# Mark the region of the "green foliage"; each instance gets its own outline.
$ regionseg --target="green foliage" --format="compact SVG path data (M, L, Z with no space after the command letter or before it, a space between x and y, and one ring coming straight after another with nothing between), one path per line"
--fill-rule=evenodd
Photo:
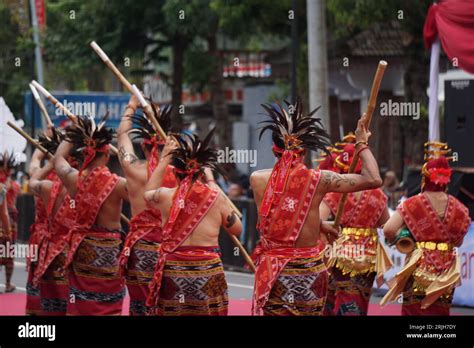
M23 92L33 74L33 45L31 37L31 32L21 33L18 22L4 2L0 2L0 96L4 97L5 101L17 118L23 111Z

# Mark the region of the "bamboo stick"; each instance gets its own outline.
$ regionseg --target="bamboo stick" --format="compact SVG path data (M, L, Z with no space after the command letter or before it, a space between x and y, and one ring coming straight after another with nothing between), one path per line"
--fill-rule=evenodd
M373 82L370 95L369 101L367 106L366 117L366 125L367 129L369 129L371 121L376 104L377 98L381 83L385 70L388 65L386 61L380 60L378 66ZM347 199L348 194L344 193L341 197L335 218L334 223L335 228L339 228L341 218L344 210L344 206ZM359 158L357 151L353 157L349 170L349 173L353 173L356 167Z
M48 91L42 86L37 82L34 79L31 84L38 89L43 95L55 105L55 107L63 111L63 112L72 122L76 124L77 122L77 116L75 115L71 112ZM109 146L111 151L116 155L118 155L118 149L114 146L111 143Z
M50 127L54 127L54 125L50 118L45 106L40 97L37 90L36 89L33 84L30 83L29 86L32 92L33 96L36 101L43 116L47 125Z
M45 154L50 161L53 157L53 155L45 148L29 135L23 130L15 125L15 124L9 121L7 121L7 125L9 126L22 136L31 144Z
M139 99L144 113L151 123L156 132L165 140L168 138L166 134L154 116L150 105L144 98L136 86L129 83L128 81L113 63L108 56L95 41L91 41L90 45L94 51L98 54L101 59L119 80L125 88ZM255 272L255 266L247 252L238 239L234 236L229 234L234 243L241 251L250 268ZM242 214L231 200L227 197L223 191L219 188L221 192L227 200L230 205L240 218L243 216Z
M128 90L131 94L135 93L133 86L125 77L110 59L108 56L94 40L89 44L92 48L106 65L118 79L120 81L124 88ZM166 135L165 133L154 116L152 109L151 111L151 106L148 106L146 110L144 108L145 114L152 124L154 128L159 134L163 138L161 139L166 139ZM141 97L141 93L139 93Z

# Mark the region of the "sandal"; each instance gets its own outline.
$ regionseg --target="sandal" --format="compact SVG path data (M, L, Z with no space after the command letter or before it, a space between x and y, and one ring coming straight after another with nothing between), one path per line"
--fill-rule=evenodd
M15 285L11 285L5 289L5 293L10 293L15 291L16 290L16 286Z

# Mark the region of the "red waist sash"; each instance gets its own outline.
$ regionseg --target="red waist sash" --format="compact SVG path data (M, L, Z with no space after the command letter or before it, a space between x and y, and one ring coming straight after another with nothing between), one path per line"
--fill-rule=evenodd
M137 242L143 238L144 238L152 233L150 237L150 241L157 242L161 242L162 238L161 213L154 209L147 209L134 216L130 222L130 229L125 242L124 247L121 252L119 259L119 264L122 270L126 267L132 249Z
M267 249L263 246L265 242L259 244L254 251L253 256L257 266L255 276L254 293L252 307L252 314L256 315L260 314L268 299L273 286L281 272L292 259L318 257L325 249L325 244L319 239L317 246L300 248L292 247L283 247Z

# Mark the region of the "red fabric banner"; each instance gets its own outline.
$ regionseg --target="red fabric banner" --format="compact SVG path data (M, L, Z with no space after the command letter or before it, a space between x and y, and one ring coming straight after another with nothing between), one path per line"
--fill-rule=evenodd
M474 1L470 0L445 0L430 6L424 25L424 39L426 47L430 49L437 36L439 37L441 44L451 63L470 73L474 73Z
M41 28L44 28L46 24L46 14L45 1L43 0L35 0L36 12L38 22L38 26Z

